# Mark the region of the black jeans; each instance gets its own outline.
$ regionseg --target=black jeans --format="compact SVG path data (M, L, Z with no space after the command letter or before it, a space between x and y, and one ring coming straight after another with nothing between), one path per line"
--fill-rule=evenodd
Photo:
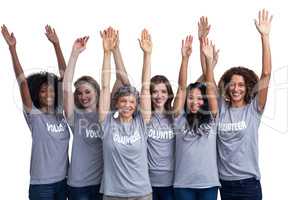
M32 200L66 200L67 198L67 189L66 180L62 180L62 181L50 184L46 184L30 185L29 192L29 199Z
M262 200L262 193L260 181L255 179L256 178L251 178L247 179L232 181L228 181L220 180L221 184L220 192L221 196L221 200Z

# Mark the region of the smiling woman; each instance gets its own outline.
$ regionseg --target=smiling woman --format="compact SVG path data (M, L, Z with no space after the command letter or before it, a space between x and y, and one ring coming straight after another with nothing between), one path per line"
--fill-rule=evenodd
M25 118L32 134L32 147L30 173L30 177L29 198L32 200L49 199L64 200L67 198L66 181L68 162L68 155L69 133L68 129L61 107L61 103L59 100L59 95L61 90L57 75L49 73L37 73L25 78L20 62L17 55L16 46L16 39L13 33L9 33L5 25L0 28L9 48L12 58L15 75L19 83ZM62 75L65 68L64 62L59 62ZM55 47L57 53L61 51L59 45Z

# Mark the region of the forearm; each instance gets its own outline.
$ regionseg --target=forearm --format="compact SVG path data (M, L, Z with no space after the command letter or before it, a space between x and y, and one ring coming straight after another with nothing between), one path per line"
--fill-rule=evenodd
M262 75L263 77L267 77L271 75L272 66L271 59L271 52L270 47L269 36L263 36L261 37L262 43Z
M207 92L209 105L211 111L213 115L217 114L218 110L217 96L217 91L216 86L214 81L214 77L212 63L212 58L206 58L206 63L207 69L205 78L206 78L205 80L207 88Z
M61 48L59 43L54 43L56 44L53 44L55 51L56 56L58 64L60 76L62 78L64 77L64 73L66 69L66 64Z
M102 68L101 77L102 90L107 89L109 90L110 86L111 72L110 73L111 68L111 64L110 61L111 57L111 53L109 52L104 52L103 64Z
M71 88L71 83L72 85L75 69L75 68L79 54L75 52L72 52L68 62L68 65L65 71L64 76L63 83L64 89L68 89Z
M26 112L30 112L32 108L32 102L28 86L26 78L20 63L17 54L16 49L15 47L11 47L9 48L12 59L14 72L19 86L21 96L24 108Z
M16 50L16 48L14 47L9 47L10 52L12 60L14 72L17 80L19 84L20 86L24 80L26 80L21 64L20 64Z
M113 55L116 67L116 79L119 81L121 81L122 85L130 85L130 83L128 77L127 71L126 71L124 63L122 57L121 52L119 48L118 48L113 51Z
M187 85L187 70L189 58L187 57L182 57L181 65L179 75L178 82L178 86L179 84L180 89L184 89L184 91Z
M151 102L150 87L151 69L151 54L147 53L144 53L142 76L142 80L141 99L141 110L145 123L147 123L150 121L151 115Z
M101 90L100 94L101 93L99 100L99 118L100 122L103 122L106 116L109 111L110 105L110 80L111 76L110 67L110 63L111 53L109 52L104 52L103 65L102 64L101 79L101 86L102 86Z
M202 42L202 40L201 42L202 38L199 39L200 45L200 61L203 74L202 75L203 77L206 73L207 68L205 56L202 51L202 45L203 47ZM203 78L204 80L204 77Z

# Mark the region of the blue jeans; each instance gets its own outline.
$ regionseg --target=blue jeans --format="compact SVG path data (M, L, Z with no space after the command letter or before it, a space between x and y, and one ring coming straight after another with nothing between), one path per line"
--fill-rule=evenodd
M155 200L173 200L175 199L174 194L174 190L172 186L168 187L152 187L152 199Z
M100 185L92 185L94 186L80 187L74 187L68 186L68 199L71 200L102 200L102 194L99 193L100 187Z
M46 184L30 185L29 190L29 199L32 200L66 200L67 198L67 189L66 180L62 180L62 181L50 184Z
M219 187L212 187L210 188L199 189L187 188L176 188L174 189L175 193L175 199L178 200L217 200L218 188Z
M262 200L262 193L260 181L255 179L256 178L248 178L250 179L246 179L234 181L228 181L220 180L221 184L222 185L220 189L221 199L224 200Z

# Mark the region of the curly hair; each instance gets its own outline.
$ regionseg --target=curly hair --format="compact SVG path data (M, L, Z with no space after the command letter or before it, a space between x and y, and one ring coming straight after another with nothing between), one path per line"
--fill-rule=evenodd
M78 99L78 90L80 85L86 83L90 84L94 89L96 92L96 104L97 108L99 107L100 89L100 87L96 80L90 76L83 76L81 77L75 81L74 85L75 89L74 94L74 102L76 106L76 107L81 109L83 108Z
M246 87L246 91L245 95L244 100L248 105L251 101L256 95L258 90L257 89L258 77L255 72L247 68L239 66L240 67L233 67L226 71L222 76L218 84L219 93L221 97L225 97L225 101L229 102L230 105L230 101L229 88L229 84L233 75L239 75L243 77L245 82Z
M165 85L168 93L168 98L164 106L165 110L170 113L172 110L172 103L174 96L174 94L171 85L169 81L165 76L161 75L157 75L153 77L152 77L150 81L150 93L152 96L154 89L155 85L162 83ZM154 110L153 103L152 104L151 109Z
M39 93L42 85L45 84L53 86L55 94L54 109L57 113L59 108L63 107L62 106L62 83L56 75L52 73L48 72L41 72L33 74L30 75L26 78L29 89L30 94L33 104L37 109L41 108L39 97Z
M208 124L210 123L212 119L209 108L208 98L206 94L206 84L199 82L194 82L196 83L191 83L187 88L185 105L185 109L186 117L190 130L192 130L196 133L197 133L197 129L203 124ZM195 114L190 112L188 108L187 101L188 95L191 90L193 90L194 89L199 89L201 92L202 98L204 102L199 111L196 113Z

